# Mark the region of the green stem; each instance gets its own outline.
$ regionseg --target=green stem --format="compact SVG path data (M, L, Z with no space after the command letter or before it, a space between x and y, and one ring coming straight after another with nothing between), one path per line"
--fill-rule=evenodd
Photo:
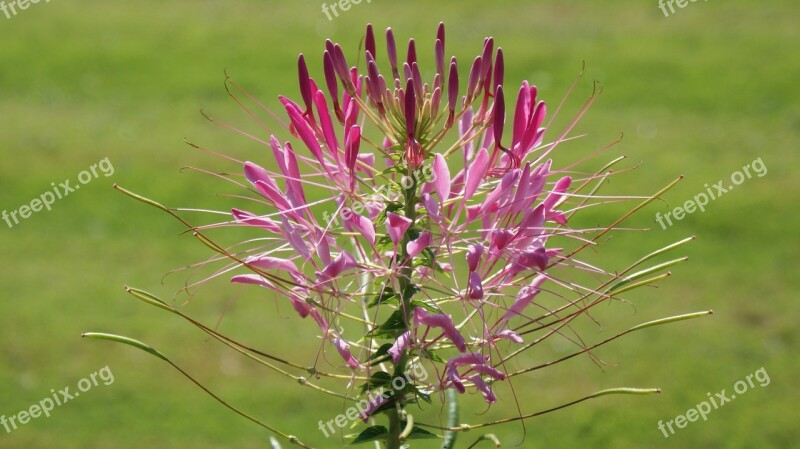
M409 260L407 248L407 244L410 240L408 231L401 242L400 256L399 260L404 261L404 265L400 271L401 275L399 281L401 299L405 314L407 330L408 324L413 317L413 310L411 298L406 296L405 293L412 284L411 277L413 273L411 260ZM402 446L401 436L403 428L400 416L400 411L403 407L403 403L399 403L397 408L392 409L387 412L389 419L389 434L387 440L387 449L398 449ZM412 221L409 229L413 228L416 222L416 212L415 207L417 186L415 181L413 186L404 192L405 206L404 211L406 218ZM394 376L401 376L404 374L408 358L404 353L395 365ZM414 179L413 174L409 168L408 176Z

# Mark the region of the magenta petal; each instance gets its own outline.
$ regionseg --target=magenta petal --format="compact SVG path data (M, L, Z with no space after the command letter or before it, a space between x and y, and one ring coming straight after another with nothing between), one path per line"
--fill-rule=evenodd
M476 353L468 353L455 356L446 362L449 369L451 369L462 365L485 364L488 358L482 354Z
M530 303L541 291L541 285L547 278L543 275L538 275L529 286L522 288L518 294L516 299L512 306L510 307L501 320L502 323L506 322L518 315L520 315Z
M394 363L397 364L401 356L410 345L410 331L407 331L397 338L397 339L388 351L388 352L392 357Z
M295 275L300 275L300 272L292 261L285 259L267 256L250 256L245 261L246 265L266 270L275 269L285 271Z
M434 190L435 189L439 197L440 202L443 203L450 197L451 183L449 168L445 159L442 155L437 153L434 159L432 169Z
M273 233L281 235L283 234L283 230L277 222L267 218L257 216L249 212L236 209L232 209L231 213L237 223L260 227Z
M445 336L452 341L458 350L462 353L466 351L466 343L463 337L458 331L449 316L442 314L436 314L432 315L421 315L418 321L428 326L440 328ZM420 309L419 307L415 311Z
M338 337L334 337L333 342L343 359L353 368L359 368L359 363L353 356L350 351L350 345L342 339Z
M425 249L431 245L432 239L432 235L429 231L421 234L416 240L410 241L407 243L406 248L408 253L408 257L412 258L421 253Z
M497 380L503 380L506 378L505 374L490 366L483 364L473 364L471 367L472 370L482 375L487 375Z
M465 201L469 199L475 192L479 186L488 168L489 156L486 148L482 148L477 155L474 161L468 166L466 177L466 185L464 195Z
M471 272L469 275L468 296L470 299L477 300L483 299L483 289L482 282L481 278L479 274L475 272Z
M326 281L337 277L344 272L358 267L359 266L354 257L345 251L343 251L321 271L316 273L318 277L321 281Z
M481 244L470 244L468 248L466 257L468 265L469 271L473 272L477 271L478 265L484 252L484 246Z
M314 99L318 113L319 119L319 124L322 130L326 145L333 158L338 161L339 157L339 144L335 132L324 93L321 90L316 92Z
M485 400L490 404L496 402L496 397L492 391L490 386L479 376L475 375L467 378L467 380L472 381L475 385L477 389L481 392Z
M392 213L388 213L386 222L388 234L393 243L397 244L401 242L406 232L411 225L412 221L406 217Z
M376 236L374 226L371 220L363 216L352 213L349 218L343 221L344 229L350 232L355 231L359 232L365 240L366 240L371 244L375 244Z
M231 282L234 283L257 285L269 288L274 288L274 284L273 284L259 275L253 274L249 274L245 275L238 275L231 278Z
M385 393L382 394L376 393L372 398L368 400L368 407L364 410L359 412L359 415L363 422L367 422L368 418L377 410L389 401L389 396Z
M496 334L493 339L498 340L504 339L509 340L515 343L522 344L524 341L520 335L510 329L506 329Z
M449 382L453 384L453 385L459 392L463 394L466 390L464 386L460 377L455 369L448 369L446 373L447 378Z
M543 202L544 206L547 211L551 210L561 198L566 191L569 187L571 183L571 179L569 176L565 176L558 181L555 186L553 190L547 197Z

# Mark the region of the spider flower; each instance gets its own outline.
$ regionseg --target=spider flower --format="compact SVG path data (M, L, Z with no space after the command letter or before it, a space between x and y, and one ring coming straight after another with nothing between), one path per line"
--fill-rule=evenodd
M640 272L611 286L620 277L577 259L576 254L611 229L570 229L570 217L579 210L603 203L585 188L592 180L604 181L607 174L580 174L554 161L553 154L594 99L594 94L565 130L545 143L547 107L536 86L522 81L513 104L506 98L505 55L492 38L486 38L478 55L468 65L446 56L445 27L440 23L433 46L434 69L421 69L415 40L410 40L403 58L391 29L386 29L386 52L380 56L372 25L367 27L364 53L349 62L341 45L325 41L321 78L314 79L302 54L298 59L299 95L278 97L285 113L284 132L270 132L268 141L247 135L267 147L273 161L240 162L246 185L233 177L230 181L249 188L251 207L230 209L230 221L209 226L247 226L260 236L237 245L235 250L204 241L232 261L211 277L234 272L231 282L261 287L292 307L321 343L319 362L344 371L332 377L365 380L362 393L389 386L385 379L404 376L404 386L382 394L358 415L365 421L384 411L391 421L390 447L400 447L400 409L448 389L479 395L489 404L499 400L495 387L539 366L511 373L508 363L550 336L568 334L570 323L598 303L613 298L615 289L676 261ZM585 287L571 280L578 271L609 278L599 287ZM579 295L554 309L557 289ZM410 369L433 368L442 376L409 377ZM566 335L581 353L589 351L578 336ZM524 338L531 332L545 332L535 338ZM599 234L591 239L582 236L595 230ZM309 372L319 375L316 364Z

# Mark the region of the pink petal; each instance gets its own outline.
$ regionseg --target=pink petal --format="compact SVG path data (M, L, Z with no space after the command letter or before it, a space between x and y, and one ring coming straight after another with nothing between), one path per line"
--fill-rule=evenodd
M334 337L333 342L343 359L353 368L357 368L360 366L357 360L353 356L350 351L350 346L347 342L342 339L338 337Z
M566 191L569 187L571 183L571 179L569 176L565 176L558 181L555 186L553 190L547 197L543 202L544 206L547 211L551 210L561 198Z
M482 282L481 278L479 274L475 272L471 272L469 275L468 296L470 299L477 300L483 299L483 289Z
M239 223L253 226L257 226L274 233L281 235L283 234L283 230L277 222L267 218L257 216L249 212L236 209L232 209L231 213L235 220Z
M492 339L497 340L504 339L509 340L515 343L522 344L524 341L520 335L509 329L507 329L497 333Z
M408 256L412 258L421 253L425 249L431 245L432 239L432 235L429 231L421 234L416 240L410 241L406 245Z
M289 260L267 256L252 256L245 259L245 264L254 267L266 270L274 269L288 272L294 275L300 276L303 274L296 268L295 263Z
M473 364L471 367L472 370L482 375L487 375L497 380L503 380L506 378L505 374L490 366L483 364Z
M530 303L541 291L541 285L547 278L543 275L539 275L534 279L530 285L525 287L520 290L514 303L508 310L503 317L500 322L503 323L507 322L524 311Z
M442 155L437 153L434 158L432 169L434 189L439 197L439 201L443 203L449 198L451 186L450 173L449 168L446 161Z
M455 368L462 365L485 364L488 359L488 357L478 353L468 353L455 356L446 362L448 368Z
M478 153L473 162L468 167L466 175L466 185L464 195L464 199L465 201L472 197L479 186L488 168L489 156L486 148L482 148Z
M392 357L394 363L397 364L401 356L406 350L409 346L411 337L410 335L410 331L406 331L396 340L388 352Z
M393 243L397 244L401 242L405 234L412 222L411 220L403 216L395 214L391 212L387 214L387 220L386 222L388 234Z
M475 385L478 390L482 393L486 401L490 404L496 402L496 397L492 391L490 386L484 382L480 376L475 375L467 378L467 380L472 381Z
M343 227L349 232L353 232L354 230L360 233L365 240L367 240L370 244L374 244L376 240L376 236L374 226L371 220L366 217L353 213L351 213L347 219L343 220Z
M484 246L481 244L470 244L468 248L466 257L468 265L469 271L473 272L477 271L478 265L484 252Z
M337 277L345 271L353 269L359 266L354 257L345 251L343 251L321 271L316 273L318 277L321 281L326 281Z

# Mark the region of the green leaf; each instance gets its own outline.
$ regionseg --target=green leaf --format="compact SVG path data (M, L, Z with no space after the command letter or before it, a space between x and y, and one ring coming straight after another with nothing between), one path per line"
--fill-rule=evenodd
M350 444L351 445L361 444L379 440L385 440L389 433L388 430L385 426L378 425L372 426L366 429L357 436Z
M439 436L421 428L414 426L409 434L406 438L406 440L419 439L438 439Z
M369 357L369 360L376 360L388 355L388 350L394 345L391 343L386 343L382 345L381 345L376 352Z
M444 363L446 363L446 361L437 355L434 351L426 349L427 350L423 350L419 351L419 355L422 357L429 359L435 362Z
M377 295L368 303L368 307L374 307L380 304L387 303L396 302L398 298L396 294L392 288L388 287L381 293Z
M368 333L368 336L392 338L396 339L406 328L405 317L403 310L399 309L394 311L387 321L382 324Z
M390 374L383 371L380 371L373 374L369 379L362 387L361 392L365 393L370 390L389 385L392 381L392 377Z
M430 304L424 301L420 300L413 300L411 303L412 308L418 308L416 307L422 308L430 312L434 313L438 313L441 312L437 308Z

